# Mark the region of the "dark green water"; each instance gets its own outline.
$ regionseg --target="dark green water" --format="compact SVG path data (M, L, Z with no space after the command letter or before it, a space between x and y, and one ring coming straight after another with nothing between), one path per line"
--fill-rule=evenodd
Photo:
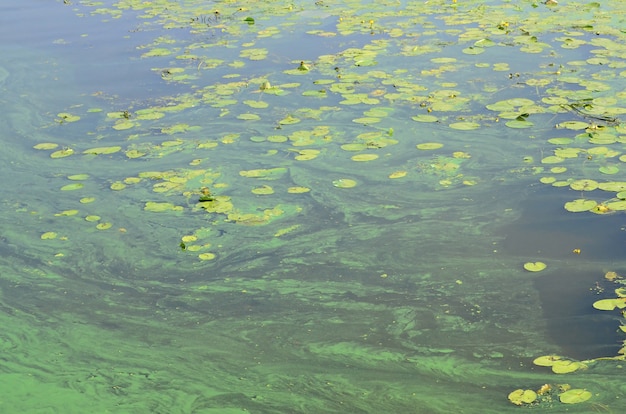
M621 312L594 310L594 301L615 297L624 279L606 280L605 272L625 273L623 193L625 141L626 53L624 2L542 4L531 2L272 2L268 3L129 1L18 2L0 5L0 116L1 160L0 309L0 413L503 413L521 409L508 401L509 392L551 384L553 390L525 408L543 412L620 412L624 409L623 361L616 358L625 344ZM560 375L532 361L547 354L585 363L578 371ZM588 401L568 405L559 400L567 386L593 393ZM577 199L594 202L582 212L572 212L569 203ZM525 271L524 262L546 262L542 272Z

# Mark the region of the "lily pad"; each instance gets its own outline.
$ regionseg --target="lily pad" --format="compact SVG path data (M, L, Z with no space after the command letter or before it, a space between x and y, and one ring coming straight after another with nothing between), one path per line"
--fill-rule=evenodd
M564 207L567 211L574 212L581 212L588 211L592 209L597 205L597 201L586 199L577 199L572 201L565 203Z
M443 144L434 142L427 142L429 143L425 143L417 144L417 149L424 150L433 150L438 149L443 147Z
M351 188L356 186L356 181L351 179L342 178L333 181L333 185L336 187L341 188Z
M480 128L481 124L474 122L457 122L449 125L450 128L458 130L474 130Z
M528 271L533 272L538 272L543 270L548 266L544 263L539 261L535 262L529 262L525 263L523 267Z
M626 308L626 298L621 297L619 298L609 299L605 299L599 300L593 303L594 309L611 311L617 308L622 309Z
M510 402L516 405L530 404L537 399L537 393L534 391L529 389L525 390L521 389L517 389L509 394L508 398Z
M571 389L559 395L559 399L561 403L568 404L573 404L580 403L586 401L590 399L592 395L592 393L586 390L582 389Z

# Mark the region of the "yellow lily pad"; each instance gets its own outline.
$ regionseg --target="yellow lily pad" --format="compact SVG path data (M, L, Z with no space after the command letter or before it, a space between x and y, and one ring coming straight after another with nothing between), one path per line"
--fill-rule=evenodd
M429 143L424 143L418 144L416 145L417 149L424 150L433 150L438 149L443 147L443 144L439 143L431 142L427 142Z
M356 186L356 181L351 179L342 178L333 181L333 185L336 187L341 188L351 188Z
M593 303L593 308L600 310L606 310L610 311L616 308L622 309L626 307L626 297L619 297L621 298L605 299L599 300Z
M57 233L55 232L49 231L51 232L46 232L41 235L40 238L43 240L55 239L57 237Z
M538 272L543 270L548 266L544 263L539 261L535 262L528 262L523 265L524 269L531 272Z
M592 393L586 390L582 389L571 389L559 395L559 399L561 403L568 404L574 404L586 401L590 399L592 395Z
M528 390L518 389L509 394L508 397L509 401L514 404L517 405L529 404L533 402L537 399L537 395L535 391L527 389Z

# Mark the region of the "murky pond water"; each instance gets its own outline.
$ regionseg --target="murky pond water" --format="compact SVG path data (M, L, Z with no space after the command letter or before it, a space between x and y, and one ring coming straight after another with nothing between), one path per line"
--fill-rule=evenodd
M504 413L525 407L554 412L622 412L625 289L626 131L626 50L624 2L394 2L232 2L108 1L24 2L0 5L0 65L2 212L0 287L2 413L451 413Z

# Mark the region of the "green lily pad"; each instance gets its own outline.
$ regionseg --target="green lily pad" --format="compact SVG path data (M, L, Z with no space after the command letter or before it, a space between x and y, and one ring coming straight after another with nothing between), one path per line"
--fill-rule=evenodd
M565 203L564 207L567 211L574 212L581 212L588 211L592 209L597 205L597 201L586 199L577 199L570 202Z
M586 401L590 399L592 395L592 393L586 390L582 389L571 389L559 395L559 399L561 403L568 404L573 404L580 403Z
M605 299L599 300L593 303L593 308L600 310L606 310L611 311L617 308L621 309L626 308L626 298L616 298L612 299Z
M598 188L598 182L595 181L590 179L580 179L582 180L577 180L571 183L570 186L573 190L582 191L590 191L594 190Z
M82 152L85 154L92 154L96 155L103 154L110 154L115 153L121 150L121 146L113 146L109 147L100 147L88 149Z
M607 166L603 166L599 168L599 171L604 174L610 175L615 174L619 172L619 168L616 166L611 165Z
M419 144L418 143L416 147L421 150L433 150L438 149L443 147L443 144L439 143L431 142L427 142L429 143L423 143Z
M554 373L559 374L564 374L574 372L580 369L586 368L586 365L582 363L577 361L565 360L559 360L554 363L551 368Z
M449 125L450 128L458 130L474 130L480 128L481 124L474 122L457 122Z
M512 392L507 396L510 402L516 405L530 404L534 402L538 397L535 391L529 389L525 390L519 389Z
M351 179L341 178L342 179L337 179L332 182L335 187L342 188L351 188L356 186L356 181Z
M84 184L80 183L71 183L73 184L68 184L62 187L61 186L61 191L70 191L77 190L83 188Z
M538 272L543 270L548 266L544 263L539 261L535 262L528 262L523 265L524 269L531 272Z

